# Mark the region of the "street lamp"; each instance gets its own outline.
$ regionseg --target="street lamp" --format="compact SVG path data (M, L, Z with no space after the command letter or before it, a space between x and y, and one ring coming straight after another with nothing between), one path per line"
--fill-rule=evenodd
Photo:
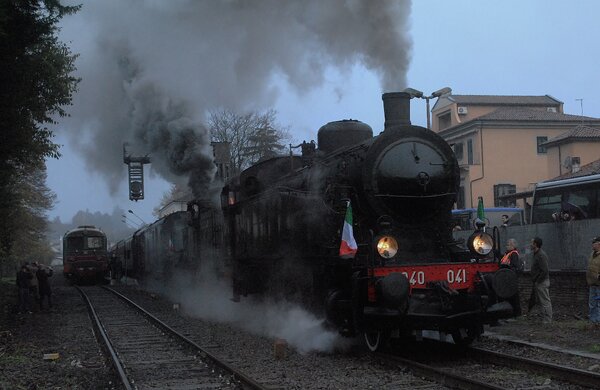
M139 223L136 222L128 218L127 217L127 216L123 214L122 216L125 222L130 223L128 224L132 225L137 228L139 227Z
M130 210L127 211L132 214L137 218L144 224L142 225L147 225L147 223L141 218L130 209Z
M438 98L447 95L451 94L452 90L450 87L445 87L435 91L429 96L425 96L423 92L412 88L407 88L402 92L408 93L411 98L418 98L425 99L426 101L427 124L427 128L431 130L430 113L430 107L429 100L434 98Z
M129 223L126 219L122 219L122 222L127 225L127 226L131 228L137 229L139 228Z

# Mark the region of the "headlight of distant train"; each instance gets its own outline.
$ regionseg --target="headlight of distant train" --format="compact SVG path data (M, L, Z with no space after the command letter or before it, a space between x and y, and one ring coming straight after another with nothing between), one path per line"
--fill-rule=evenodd
M377 250L380 256L387 259L391 258L395 256L398 250L398 244L395 238L388 236L383 236L378 240L377 245Z
M486 233L482 232L476 232L470 236L468 240L468 246L471 251L478 255L482 256L486 256L492 251L493 247L493 240L492 236Z

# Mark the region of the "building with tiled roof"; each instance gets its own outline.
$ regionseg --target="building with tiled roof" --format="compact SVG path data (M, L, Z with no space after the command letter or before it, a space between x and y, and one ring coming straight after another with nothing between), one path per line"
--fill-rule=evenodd
M563 113L563 102L560 101L549 95L537 96L513 96L491 95L443 95L437 100L432 109L433 122L432 125L432 130L437 132L445 129L462 124L491 113L501 108L510 110L510 108L535 110L540 112ZM502 111L507 114L511 111Z
M571 173L577 173L582 165L586 165L600 158L600 126L594 127L584 124L579 124L571 129L555 137L549 139L543 146L546 147L550 174L554 176L559 176Z
M593 175L600 174L600 159L593 161L588 164L581 166L573 171L569 171L549 180L553 181L572 178Z
M600 157L599 151L592 160L592 148L600 149L595 138L581 138L585 134L592 134L589 128L600 128L600 118L585 117L563 113L563 103L550 95L531 96L444 95L438 99L432 110L432 130L438 133L452 145L461 169L461 180L457 208L476 207L478 196L483 196L486 207L499 206L526 206L504 195L531 190L536 183L560 175L559 155L564 160L567 148L563 142L575 145L578 151L585 147L579 141L591 149L580 162L586 164ZM574 151L569 149L569 156L575 156Z
M457 103L457 104L480 105L487 105L496 107L501 106L516 106L520 107L527 106L554 107L562 107L563 103L550 95L536 96L501 95L448 95L448 99ZM439 104L443 102L435 102Z

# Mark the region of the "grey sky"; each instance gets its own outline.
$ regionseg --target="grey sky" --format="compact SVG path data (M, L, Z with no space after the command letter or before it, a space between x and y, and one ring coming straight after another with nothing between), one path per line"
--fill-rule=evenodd
M56 141L64 145L62 159L48 161L48 182L60 201L50 214L67 221L79 210L111 212L115 206L133 210L147 221L152 220L151 212L170 185L158 176L175 178L168 162L154 164L147 172L146 200L130 203L126 187L126 169L122 161L121 138L145 140L139 145L154 148L153 155L158 155L160 142L175 124L178 129L203 134L197 124L204 109L226 104L234 108L277 108L279 122L290 126L296 141L315 139L318 128L328 121L351 118L365 121L378 133L383 124L381 93L410 86L428 93L448 85L457 94L551 95L565 103L565 113L581 114L579 98L583 98L584 115L600 117L598 40L600 36L600 26L595 19L600 13L600 3L593 1L416 1L413 5L397 4L388 11L364 6L378 2L348 1L349 6L340 9L338 2L287 2L275 9L270 1L251 7L233 7L237 2L137 1L84 2L84 10L64 21L62 39L72 44L73 51L81 54L77 63L82 80L81 91L69 109L73 116L59 125ZM416 99L412 106L412 123L425 125L425 101ZM193 157L197 151L185 151L192 165L204 162ZM175 136L166 143L177 150ZM376 29L368 19L380 20ZM83 151L94 158L80 158ZM401 71L408 63L408 74Z

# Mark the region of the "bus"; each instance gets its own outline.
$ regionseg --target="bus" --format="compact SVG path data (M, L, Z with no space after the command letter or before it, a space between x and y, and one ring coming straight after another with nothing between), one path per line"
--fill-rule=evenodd
M532 223L542 223L596 218L600 218L600 174L595 174L584 176L566 179L543 182L537 184L533 192L533 201L531 219Z
M525 225L524 211L522 208L508 207L494 207L492 208L484 208L484 211L486 226L490 227L502 225L502 215L507 215L508 219L507 226ZM459 230L471 230L475 229L474 224L475 219L477 219L477 208L468 208L464 209L456 209L452 210L452 227Z

